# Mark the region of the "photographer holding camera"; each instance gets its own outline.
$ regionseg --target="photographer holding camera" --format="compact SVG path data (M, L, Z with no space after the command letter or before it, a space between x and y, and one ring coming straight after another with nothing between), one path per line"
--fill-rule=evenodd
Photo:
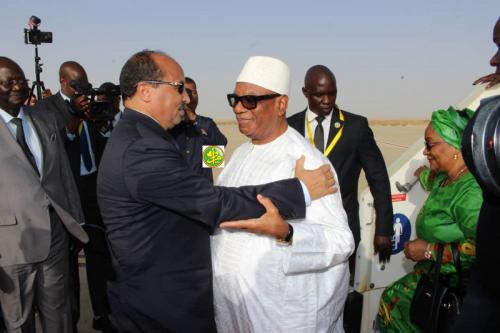
M106 82L101 85L97 91L99 92L93 105L97 112L95 119L96 125L105 136L109 137L114 127L121 117L121 111L120 107L121 97L120 87L110 82Z
M97 170L107 139L110 127L104 126L108 121L95 102L95 91L88 82L87 74L81 65L73 61L69 61L62 64L59 71L59 77L61 88L58 93L43 100L39 104L43 110L52 113L56 116L59 128L67 138L66 143L66 150L72 171L79 191L80 199L86 222L85 229L89 235L90 241L85 245L86 267L90 297L94 315L93 328L107 332L115 331L108 317L110 310L107 298L107 282L111 277L111 263L105 237L104 227L97 202L96 189ZM80 310L80 299L78 271L78 248L73 249L70 263L72 274L72 292L70 296L72 308L73 322L75 329L79 318Z

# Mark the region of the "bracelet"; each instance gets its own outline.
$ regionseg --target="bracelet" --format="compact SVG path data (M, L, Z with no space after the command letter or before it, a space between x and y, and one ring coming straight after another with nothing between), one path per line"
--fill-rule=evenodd
M427 247L424 253L424 257L428 260L431 260L432 258L432 252L431 247L432 249L432 244L430 243L428 243Z
M294 231L292 225L288 223L288 227L289 227L287 235L283 238L276 239L279 244L286 245L290 245L292 244L293 234Z

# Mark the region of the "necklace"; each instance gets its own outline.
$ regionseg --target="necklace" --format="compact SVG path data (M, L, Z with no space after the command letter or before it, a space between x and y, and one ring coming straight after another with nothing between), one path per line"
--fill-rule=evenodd
M448 185L456 180L460 177L466 172L468 171L468 170L467 166L465 166L459 170L454 176L450 178L451 177L446 178L441 184L441 187L444 187Z

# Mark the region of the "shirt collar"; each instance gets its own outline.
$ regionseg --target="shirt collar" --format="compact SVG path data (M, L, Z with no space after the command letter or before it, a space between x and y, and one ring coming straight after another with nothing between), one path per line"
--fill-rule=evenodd
M307 118L310 124L311 123L316 120L317 114L310 110L308 106L306 111L307 115ZM324 122L326 123L330 121L335 110L332 110L326 117L325 115Z
M14 117L7 112L0 108L0 116L5 123L8 124ZM20 111L17 117L17 118L24 119L25 117L25 115L23 111L23 108L21 107Z
M61 91L59 91L59 93L63 99L64 100L69 102L72 100Z

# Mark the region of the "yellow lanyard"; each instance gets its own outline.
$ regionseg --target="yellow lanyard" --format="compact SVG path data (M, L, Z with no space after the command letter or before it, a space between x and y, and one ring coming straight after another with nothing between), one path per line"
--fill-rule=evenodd
M83 130L84 130L84 126L83 121L81 121L78 127L78 133L80 136Z
M341 110L339 108L339 117L341 121L343 121L342 125L340 129L330 143L324 153L324 156L328 156L339 140L342 135L343 131L344 123L344 116ZM312 145L314 145L314 140L308 118L307 111L306 114L306 124L308 135L309 140Z

